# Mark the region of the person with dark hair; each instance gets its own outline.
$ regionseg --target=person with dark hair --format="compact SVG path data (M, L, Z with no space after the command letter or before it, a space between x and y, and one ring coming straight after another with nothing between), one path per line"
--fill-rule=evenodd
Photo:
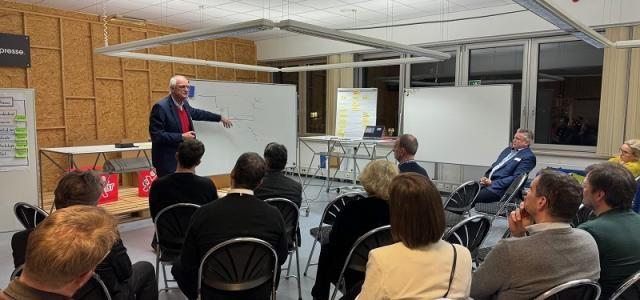
M145 260L132 264L122 240L118 238L108 254L97 266L95 272L100 275L113 299L157 299L158 295L157 283L153 265ZM72 171L64 175L60 180L54 192L54 205L57 210L78 205L97 206L99 198L103 190L101 179L94 171ZM13 251L15 268L25 263L25 256L28 240L34 229L27 229L13 235L11 243ZM83 295L90 292L84 288L80 288L77 295Z
M352 201L348 203L337 217L330 232L328 244L322 245L317 268L316 279L311 293L314 299L323 300L329 299L329 295L331 283L336 283L340 274L341 269L355 241L362 235L375 228L389 224L389 206L387 201L389 197L389 189L392 179L399 174L397 166L392 162L385 160L376 160L368 163L360 175L359 179L367 194L367 198ZM345 281L348 290L364 279L362 273L349 270L345 274Z
M169 83L170 94L163 98L153 105L149 119L149 134L151 138L152 146L152 163L156 170L159 178L175 172L177 164L175 155L178 145L183 141L195 139L196 137L192 120L202 121L221 122L225 128L229 128L233 125L229 119L220 115L204 110L198 109L191 107L187 101L190 87L188 79L180 75L175 75L170 78Z
M529 147L533 140L533 135L529 130L519 128L514 135L511 146L506 148L499 154L498 158L485 173L485 175L478 181L482 187L475 201L479 203L498 202L513 181L519 174L528 174L536 165L536 157Z
M582 189L575 179L568 174L544 169L540 172L531 185L531 189L517 210L513 211L508 217L509 227L512 237L500 240L491 251L473 275L470 296L475 299L532 299L555 286L572 280L583 279L598 280L600 272L598 248L593 237L583 230L572 228L569 223L576 214L582 199Z
M35 228L30 236L26 250L26 261L22 272L18 278L13 280L5 290L0 292L0 299L27 299L31 300L70 299L75 298L76 293L91 277L96 267L119 239L116 220L104 210L96 207L84 205L76 205L55 211Z
M410 134L403 134L396 140L392 151L393 151L395 159L398 161L398 166L400 173L411 172L418 173L428 178L429 178L427 171L415 161L415 155L418 149L418 142L416 137Z
M470 252L464 246L451 244L441 239L445 229L445 218L443 204L438 190L430 180L419 174L410 172L398 175L391 183L389 200L391 233L397 243L371 250L366 269L366 276L358 300L377 299L434 299L438 298L465 299L469 297L471 281L471 270L472 264Z
M615 290L630 276L640 269L640 238L637 234L640 230L640 216L631 210L635 189L635 182L630 171L620 164L607 162L588 166L586 169L587 175L583 183L583 204L592 209L597 217L578 226L592 235L598 245L601 271L599 283L602 288L601 298L608 299Z
M218 244L227 240L239 237L252 237L264 240L272 245L276 251L280 265L286 261L288 238L286 234L284 220L279 210L254 196L253 190L259 185L266 170L266 165L263 159L257 153L250 152L240 155L231 173L231 188L226 196L217 200L202 206L193 214L185 239L180 258L173 266L172 273L180 288L188 299L196 299L198 295L197 287L198 279L198 268L205 253ZM204 299L270 299L270 282L247 291L239 292L228 292L206 288L201 291Z
M287 150L285 146L278 143L272 142L267 145L264 151L264 157L267 166L267 170L261 184L256 188L254 192L257 197L264 200L271 198L277 198L281 197L290 200L300 207L302 200L302 187L300 183L286 176L282 173L287 161Z
M212 201L218 198L217 189L214 183L210 178L199 176L195 174L196 167L201 163L201 159L205 151L204 143L196 139L183 141L178 147L177 153L175 155L177 159L177 168L175 173L159 178L152 184L149 195L149 205L152 221L161 210L171 205L179 203L191 203L199 205L203 205Z

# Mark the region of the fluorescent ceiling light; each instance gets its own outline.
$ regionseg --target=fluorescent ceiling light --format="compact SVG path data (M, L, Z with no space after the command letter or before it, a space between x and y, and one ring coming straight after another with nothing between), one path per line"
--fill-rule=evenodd
M598 48L604 48L613 46L612 42L588 26L571 17L559 7L545 0L513 0L513 1L561 29Z
M179 33L166 35L109 46L96 49L95 52L103 54L117 52L130 51L148 48L162 45L183 43L193 41L221 38L224 37L242 35L265 30L273 29L275 25L273 22L265 19L252 20L254 21L245 22L219 27L210 27Z
M626 41L618 41L613 43L616 48L639 48L640 46L640 40L628 40Z
M151 54L130 52L117 52L113 53L105 53L105 55L124 58L137 59L170 63L174 63L194 65L200 65L214 67L218 67L253 71L270 72L278 72L279 68L254 65L241 64L216 61L211 61L199 59Z
M296 72L309 71L324 70L346 68L358 68L362 67L385 66L389 65L410 64L414 63L435 62L439 60L433 58L423 57L413 57L409 58L389 59L382 60L364 61L319 65L300 66L294 67L287 67L278 69L281 72Z
M374 48L382 49L419 56L435 58L441 60L450 59L450 54L438 51L425 49L417 47L356 34L346 32L305 23L292 20L282 20L275 25L282 30L318 37L333 40L356 44Z

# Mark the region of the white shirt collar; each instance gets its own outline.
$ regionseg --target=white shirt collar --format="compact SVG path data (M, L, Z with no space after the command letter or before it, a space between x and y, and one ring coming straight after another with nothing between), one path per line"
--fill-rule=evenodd
M241 188L233 188L229 190L228 194L232 194L234 193L243 195L242 194L254 195L254 191L252 190Z
M182 110L184 103L184 101L186 101L186 98L185 100L184 99L182 103L178 103L173 97L172 95L170 96L173 102L176 106L177 107L181 110Z
M530 234L534 234L540 232L553 229L560 229L571 228L570 224L569 223L557 222L544 222L546 223L533 224L526 227L526 229Z

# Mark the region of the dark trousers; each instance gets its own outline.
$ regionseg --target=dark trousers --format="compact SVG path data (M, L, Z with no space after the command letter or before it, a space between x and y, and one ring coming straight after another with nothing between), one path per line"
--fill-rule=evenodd
M135 299L142 300L158 300L158 287L157 280L155 276L155 271L154 267L150 262L144 261L140 261L132 265L132 272L131 281L132 289L135 294Z
M479 193L475 201L475 203L488 203L495 202L499 201L501 197L493 192L486 188L482 188Z

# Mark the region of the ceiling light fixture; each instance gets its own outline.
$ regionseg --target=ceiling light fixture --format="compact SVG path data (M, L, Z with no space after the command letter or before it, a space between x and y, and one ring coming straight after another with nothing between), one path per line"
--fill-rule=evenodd
M267 72L279 72L279 68L254 65L241 64L217 61L211 61L199 59L151 54L130 52L117 52L113 53L106 53L105 55L124 58L163 62L170 63L174 63L194 65L199 65L243 70Z
M370 67L383 66L404 64L408 64L430 62L435 62L439 60L433 58L423 57L411 57L409 58L388 59L380 60L365 61L353 62L341 63L318 65L301 66L280 68L279 71L282 72L294 72L311 71L324 70L346 68L353 68Z

